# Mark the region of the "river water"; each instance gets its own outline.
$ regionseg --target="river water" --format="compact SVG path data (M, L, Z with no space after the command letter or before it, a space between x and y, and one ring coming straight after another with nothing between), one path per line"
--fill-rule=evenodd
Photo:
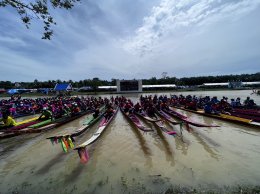
M50 141L46 140L47 137L67 131L72 131L82 126L85 116L60 127L43 133L22 135L8 139L0 140L0 193L124 193L163 193L167 191L178 191L191 192L195 190L201 192L210 191L230 193L229 188L247 186L252 187L260 185L260 130L193 114L184 111L180 111L196 121L219 126L221 127L205 128L191 127L192 131L188 132L184 126L183 137L173 137L163 133L152 124L143 122L154 129L154 132L145 133L132 126L119 111L115 118L99 139L93 144L87 147L90 157L88 164L81 164L76 151L72 150L64 154L60 145L52 145ZM256 103L260 104L259 96L250 96L251 91L243 90L237 91L182 92L183 95L205 95L234 98L239 97L243 100L248 96L254 99ZM97 123L79 137L75 138L76 142L80 143L88 139L97 129ZM125 95L136 102L141 94L129 94ZM180 134L180 125L167 125ZM171 94L181 94L172 92ZM161 93L169 95L171 93Z

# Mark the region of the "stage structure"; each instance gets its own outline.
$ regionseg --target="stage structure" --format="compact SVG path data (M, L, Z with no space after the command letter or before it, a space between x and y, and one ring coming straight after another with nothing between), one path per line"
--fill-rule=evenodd
M117 80L117 92L120 93L127 93L142 92L142 80Z

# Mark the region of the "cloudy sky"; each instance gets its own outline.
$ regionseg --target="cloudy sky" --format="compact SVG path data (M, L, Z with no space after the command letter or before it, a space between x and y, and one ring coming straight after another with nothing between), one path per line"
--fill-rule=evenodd
M183 77L192 76L252 73L260 72L260 0L87 0L83 0L70 11L56 10L52 12L57 24L54 28L54 36L51 41L42 40L42 26L39 21L34 20L29 30L23 25L14 9L10 8L0 8L0 80L21 81L32 81L36 79L43 81L56 79L67 80L71 79L76 81L96 77L109 80L113 78L122 79L161 77L162 72L167 72L169 76Z

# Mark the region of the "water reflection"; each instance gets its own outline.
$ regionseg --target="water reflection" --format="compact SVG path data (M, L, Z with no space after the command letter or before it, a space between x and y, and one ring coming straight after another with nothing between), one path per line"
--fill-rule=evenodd
M129 123L129 124L131 128L131 130L134 134L137 140L138 141L142 151L143 151L144 155L146 159L146 165L151 168L152 166L151 151L149 147L147 145L145 140L143 136L144 135L147 133L152 133L150 132L143 132L141 135L141 132L134 124L130 122L125 118L123 118L124 121Z
M62 152L58 154L50 160L45 164L44 165L44 166L37 171L36 174L41 175L47 173L48 173L51 168L59 163L60 163L68 156L64 153Z
M163 134L161 130L158 126L155 126L156 132L157 130L157 135L160 137L155 139L159 140L158 139L160 140L158 141L161 141L164 147L164 149L163 149L159 147L159 149L165 152L166 161L170 161L172 166L176 165L175 164L175 163L172 150L170 145ZM173 140L174 142L174 137L171 137Z
M200 135L202 134L196 131L192 128L190 126L190 129L194 132L190 133L197 139L198 143L202 145L206 152L208 152L213 159L214 157L217 161L219 159L218 156L218 154L212 149L211 148L204 140L204 139L200 137L203 135ZM209 140L210 140L211 143L213 141L209 139L211 138L206 138ZM203 134L204 138L206 137ZM217 144L214 145L217 146Z
M149 156L151 156L151 151L149 147L147 145L144 138L143 137L144 134L147 133L151 133L149 132L143 132L143 134L141 134L140 130L133 124L129 122L131 128L138 141L141 148L144 154L144 155ZM126 122L128 122L127 120Z
M83 170L85 167L84 165L80 164L76 166L69 174L64 177L64 180L65 184L66 184L76 181L79 176L80 176L83 171Z

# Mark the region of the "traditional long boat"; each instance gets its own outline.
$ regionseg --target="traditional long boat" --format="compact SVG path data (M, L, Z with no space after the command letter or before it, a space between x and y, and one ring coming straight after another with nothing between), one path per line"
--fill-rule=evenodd
M174 125L180 124L182 122L178 122L165 112L161 110L157 110L157 113L166 120L170 123Z
M153 123L160 129L160 130L169 135L176 135L176 132L174 131L168 130L164 122L165 121L162 121L159 117L159 115L158 117L155 113L153 117L150 118L157 120L157 121Z
M260 129L260 123L258 122L253 122L252 120L243 118L230 115L222 114L218 115L212 114L208 114L203 111L205 110L197 110L197 111L186 109L182 107L175 107L175 108L183 110L194 113L204 116L210 117L226 121L239 124L245 125L258 128Z
M74 137L81 135L84 132L88 129L100 119L104 113L104 111L103 111L96 117L94 117L94 113L90 114L87 118L83 124L84 125L75 131L70 133L65 133L58 135L52 136L47 138L48 140L49 138L52 143L52 144L56 143L61 143L62 148L65 153L69 151L68 150L69 148L73 149L74 147L73 141L74 143L75 141Z
M196 122L191 120L187 117L185 115L181 115L183 114L177 112L172 109L167 110L165 109L164 111L169 114L173 116L174 117L178 118L188 124L198 127L220 127L216 125L208 125L201 123Z
M258 109L245 109L239 108L235 108L232 110L236 113L248 115L260 117L260 110Z
M99 125L97 130L90 139L89 139L76 147L74 148L77 150L81 150L79 149L84 148L89 145L96 141L101 135L103 132L107 127L113 119L118 111L119 107L117 106L115 109L114 113L109 117L111 118L106 118L104 115Z
M21 130L21 133L37 133L41 132L45 130L54 129L52 128L58 127L62 125L72 121L81 117L91 112L89 111L82 111L84 112L80 112L73 116L68 116L68 115L59 119L55 120L53 123L46 125L42 127L36 128L28 128Z
M40 122L41 121L36 120L38 119L38 117L34 117L29 119L28 119L18 122L17 121L17 125L6 129L1 129L1 127L0 128L1 130L0 131L2 133L11 133L11 132L20 130L27 127L31 125L33 125Z
M144 111L140 112L136 112L135 110L135 114L150 122L156 122L162 120L160 119L156 119L149 117Z
M98 116L96 117L94 117L94 113L89 114L83 123L82 127L81 127L74 131L70 133L64 133L53 136L46 138L47 139L58 139L66 137L72 137L72 138L80 135L88 129L93 125L103 116L105 109L105 108L103 105L100 109L100 112Z
M58 127L64 124L81 117L82 116L83 116L90 112L88 111L84 111L86 112L81 112L76 115L75 115L71 117L69 116L63 117L54 121L53 123L49 124L46 125L38 128L32 128L28 127L15 131L11 131L10 133L6 133L4 132L0 133L0 139L13 137L16 136L29 133L38 133L43 131L52 129L56 127Z
M228 113L231 115L237 117L243 118L256 122L260 122L260 116L254 116L246 114L238 113L233 111Z
M229 112L230 115L243 118L251 120L256 122L260 122L260 110L254 109L245 109L239 108L235 108L230 111Z
M133 113L125 113L123 109L121 108L120 107L121 111L125 117L139 129L145 132L153 131L154 130L150 128L143 125L137 116ZM151 120L153 120L152 118Z

